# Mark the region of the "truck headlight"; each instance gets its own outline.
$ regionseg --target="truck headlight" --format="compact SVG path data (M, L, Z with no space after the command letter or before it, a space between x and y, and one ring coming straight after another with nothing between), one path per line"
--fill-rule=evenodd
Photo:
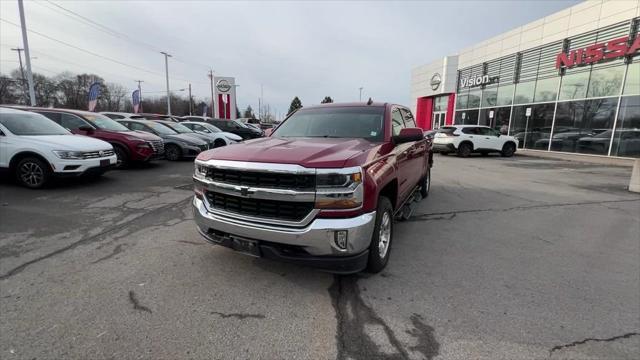
M200 163L196 162L195 163L195 170L194 174L196 178L201 179L205 179L206 177L208 172L208 168L204 165Z
M319 209L352 209L360 207L363 201L363 174L361 168L357 167L356 168L336 169L318 169L316 176L316 196L315 207Z
M83 153L81 152L75 151L55 150L52 152L58 157L61 159L83 159Z

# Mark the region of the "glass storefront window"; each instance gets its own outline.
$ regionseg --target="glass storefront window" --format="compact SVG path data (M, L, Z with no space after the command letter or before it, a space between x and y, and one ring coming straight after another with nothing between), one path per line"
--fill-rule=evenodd
M593 69L591 75L589 86L587 93L587 98L595 97L618 96L620 92L625 69L625 66L617 66L598 69Z
M492 87L494 88L485 88L482 93L482 106L484 107L488 107L495 106L497 101L497 87Z
M558 77L552 77L554 78L543 79L537 81L535 89L534 102L543 102L556 101L557 95L558 85L560 78Z
M590 71L584 71L571 74L563 76L559 100L565 100L582 99L586 97L588 84L590 75Z
M532 103L535 86L535 81L530 81L528 82L524 82L516 84L516 91L514 100L514 104Z
M456 97L456 109L465 109L467 108L468 98L468 91L463 91L459 93L458 93Z
M636 157L640 157L640 95L636 96L626 96L622 98L618 115L618 120L616 125L616 129L614 134L611 155L613 156ZM635 80L640 82L640 79Z
M467 108L478 108L480 107L481 97L481 90L477 89L479 90L474 90L469 92L469 96L467 106Z
M435 98L433 107L433 111L446 111L447 109L448 96L441 96Z
M553 121L554 103L546 103L548 104L528 105L514 107L511 121L510 134L516 138L519 142L518 147L523 148L545 150L547 149L551 130L551 126ZM527 120L526 113L526 108L531 108L531 115Z
M455 122L455 124L460 125L460 124L467 125L467 124L476 125L478 122L478 115L479 111L477 110L464 110L462 111L456 111Z
M514 84L509 84L511 85L501 85L499 86L496 100L496 105L500 106L501 105L511 105L513 98Z
M635 59L635 62L629 64L627 72L627 76L625 81L625 85L623 95L640 94L640 59Z
M509 119L511 111L510 105L505 107L493 108L481 109L479 116L479 125L489 126L498 131L506 135L508 131Z
M597 99L567 102L558 103L556 114L554 133L551 149L557 151L574 152L605 155L608 153L609 141L614 120L618 98L606 98L604 99Z

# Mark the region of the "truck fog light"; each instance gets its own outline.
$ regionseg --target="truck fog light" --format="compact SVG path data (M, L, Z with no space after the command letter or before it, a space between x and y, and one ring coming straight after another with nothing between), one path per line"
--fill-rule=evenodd
M337 247L343 250L347 250L348 236L348 231L346 230L339 230L334 232L334 240Z

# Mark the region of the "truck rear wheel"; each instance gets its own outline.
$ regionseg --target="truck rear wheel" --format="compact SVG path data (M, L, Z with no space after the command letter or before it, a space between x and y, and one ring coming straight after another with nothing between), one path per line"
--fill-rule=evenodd
M383 196L378 199L378 204L373 235L369 249L369 257L367 267L367 272L374 273L378 273L386 267L390 254L393 230L393 208L389 199Z

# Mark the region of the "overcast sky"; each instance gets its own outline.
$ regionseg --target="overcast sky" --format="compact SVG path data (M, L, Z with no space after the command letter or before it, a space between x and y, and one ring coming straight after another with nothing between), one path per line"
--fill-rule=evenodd
M210 95L207 73L209 66L220 76L234 76L238 85L238 103L242 110L249 103L256 109L262 83L266 103L282 114L286 111L293 96L299 96L304 104L319 103L327 94L337 102L358 100L358 87L364 87L363 97L410 105L410 73L412 68L428 62L573 5L578 1L523 1L327 2L257 2L157 1L153 2L97 1L66 1L54 0L56 4L107 27L101 31L48 2L25 2L27 25L32 30L99 55L94 56L33 33L29 34L34 71L50 75L64 71L97 73L107 81L120 83L132 91L138 78L144 81L142 94L159 96L165 88L163 56L157 51L166 51L173 55L169 64L171 89L181 89L192 83L194 96L202 98ZM17 66L17 54L9 49L22 44L19 28L0 20L0 71L6 74ZM17 0L1 0L0 18L19 25ZM110 28L138 39L140 43L108 34Z

